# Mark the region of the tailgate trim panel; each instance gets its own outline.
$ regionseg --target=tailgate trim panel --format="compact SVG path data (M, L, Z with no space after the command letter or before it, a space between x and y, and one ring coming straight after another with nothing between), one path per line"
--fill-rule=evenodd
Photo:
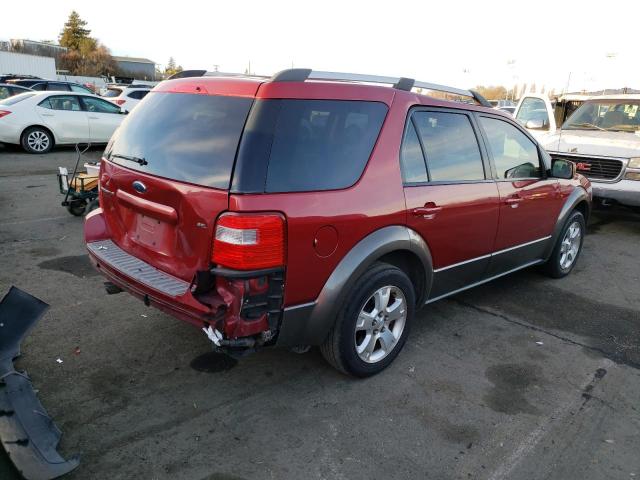
M148 287L170 296L177 297L184 295L190 287L190 283L172 276L129 254L116 245L112 240L101 240L103 241L92 242L87 244L88 250L99 260L105 263L114 269Z

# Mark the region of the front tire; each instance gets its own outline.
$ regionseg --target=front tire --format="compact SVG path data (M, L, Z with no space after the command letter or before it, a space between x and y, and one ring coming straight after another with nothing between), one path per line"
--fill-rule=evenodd
M336 322L325 341L321 346L321 351L326 360L336 368L344 373L359 377L367 377L378 373L388 366L400 352L406 340L415 311L415 292L411 281L403 271L392 265L384 263L376 263L366 271L351 289L338 314Z
M23 148L27 153L36 154L43 154L48 152L54 147L54 140L52 134L47 130L45 128L36 126L37 127L30 127L23 132L21 139L21 144Z
M578 211L574 211L569 217L564 226L557 240L550 258L545 265L546 273L553 278L561 278L569 274L576 264L581 251L586 230L586 223L583 214Z

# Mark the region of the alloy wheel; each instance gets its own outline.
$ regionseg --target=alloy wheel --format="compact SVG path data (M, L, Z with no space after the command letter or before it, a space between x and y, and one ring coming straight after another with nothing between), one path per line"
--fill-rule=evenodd
M582 236L582 229L580 224L578 221L574 221L569 227L565 233L560 250L560 266L563 270L567 270L572 266L576 259L580 248Z
M407 320L407 304L405 296L400 288L393 286L385 286L375 291L367 300L361 309L356 324L354 338L356 351L361 360L368 363L375 363L381 361L394 349L402 335Z

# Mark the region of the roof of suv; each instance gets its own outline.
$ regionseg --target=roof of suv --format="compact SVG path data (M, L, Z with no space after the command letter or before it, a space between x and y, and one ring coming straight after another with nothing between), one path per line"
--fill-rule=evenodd
M193 76L163 81L152 90L159 92L184 93L263 98L343 99L377 101L390 105L395 95L411 95L421 99L420 103L429 105L453 108L486 111L496 113L495 109L477 92L439 85L420 82L405 78L382 77L353 74L340 74L329 72L317 72L318 76L313 76L311 70L303 69L290 69L269 77L249 76L214 72L204 76ZM463 102L437 98L420 92L413 92L412 88L442 92L461 98L469 98L469 102Z

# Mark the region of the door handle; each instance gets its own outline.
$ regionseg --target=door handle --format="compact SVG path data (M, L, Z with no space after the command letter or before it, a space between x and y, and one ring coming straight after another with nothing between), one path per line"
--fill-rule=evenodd
M524 200L519 194L515 194L505 199L504 203L507 205L511 206L511 208L517 208L519 203L523 202Z
M87 118L92 119L100 119L98 117L90 116Z
M442 207L438 206L433 202L428 202L422 207L414 208L411 213L415 216L421 216L426 219L430 219L434 218L436 214L442 210Z
M47 113L41 113L42 116L49 117L53 117L54 115L55 114Z

